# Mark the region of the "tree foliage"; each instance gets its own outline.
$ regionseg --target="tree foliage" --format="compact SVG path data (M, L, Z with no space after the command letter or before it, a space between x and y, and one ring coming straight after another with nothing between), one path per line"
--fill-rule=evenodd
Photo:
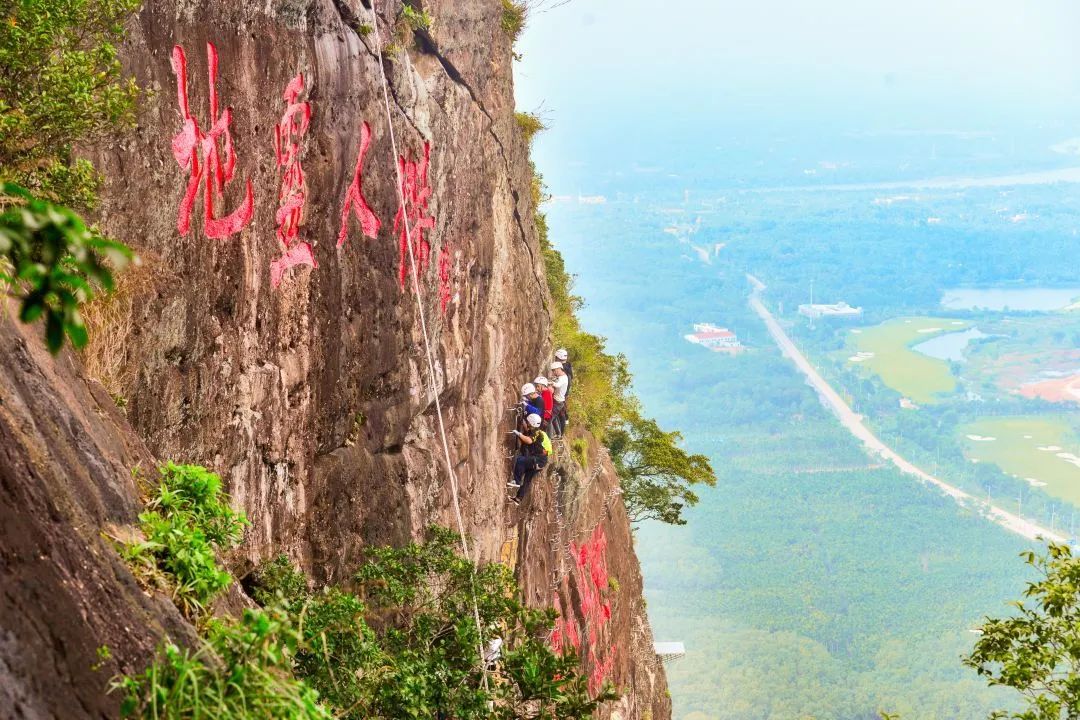
M0 0L0 181L17 183L57 203L84 208L94 205L98 179L90 162L73 158L75 143L92 142L133 121L137 89L133 80L122 79L117 46L125 36L124 21L140 6L142 0Z
M679 446L683 436L678 432L664 432L654 420L642 417L634 402L631 408L620 414L616 425L607 431L605 440L621 482L628 513L632 521L651 519L678 525L686 524L681 514L684 507L695 505L699 499L690 487L697 484L715 485L716 479L708 458L699 454L689 454Z
M600 702L615 697L606 687L597 698L590 696L576 656L553 654L547 641L555 619L553 611L525 608L510 570L499 564L476 565L456 553L457 535L443 528L432 528L428 541L399 548L375 548L354 578L361 588L358 596L332 587L321 591L308 591L306 580L282 558L270 563L258 573L256 599L267 605L281 604L290 614L304 616L302 649L296 654L296 674L316 689L339 717L452 718L553 719L590 717ZM480 656L481 640L473 613L474 597L486 643L498 636L503 642L500 660L492 663L486 685Z
M30 324L44 317L46 342L50 352L57 353L67 337L75 347L83 347L87 341L87 332L78 308L94 296L96 287L109 292L114 288L113 270L126 264L133 256L131 250L121 243L106 239L87 227L77 213L33 196L20 186L5 183L0 188L0 201L8 205L0 216L0 284L6 285L20 303L20 321Z
M1041 576L1029 584L1023 594L1025 599L1012 603L1017 613L1004 618L987 619L981 629L981 636L965 663L987 679L990 685L1012 688L1021 694L1028 707L1018 712L997 711L991 718L1011 718L1015 720L1062 720L1080 717L1080 561L1066 545L1051 544L1044 555L1028 550L1021 555Z

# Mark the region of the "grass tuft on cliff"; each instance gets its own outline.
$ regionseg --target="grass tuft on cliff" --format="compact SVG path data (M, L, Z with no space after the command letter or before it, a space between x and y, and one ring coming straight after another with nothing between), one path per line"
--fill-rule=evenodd
M525 26L528 9L527 3L523 0L502 0L502 5L501 26L504 32L510 37L512 42L516 42Z
M227 495L223 493L219 476L200 466L168 464L159 469L159 481L145 511L139 515L142 538L126 543L122 549L122 556L144 583L170 589L174 601L187 616L193 617L200 613L213 598L232 583L232 577L217 561L216 552L233 547L240 542L247 521L243 514L232 509Z

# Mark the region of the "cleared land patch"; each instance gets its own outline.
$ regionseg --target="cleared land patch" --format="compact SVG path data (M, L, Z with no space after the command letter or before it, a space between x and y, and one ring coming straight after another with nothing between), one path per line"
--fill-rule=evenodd
M926 404L935 402L956 389L956 379L952 373L948 362L913 351L912 346L942 333L967 329L972 323L948 318L912 317L892 320L877 326L859 329L848 334L847 361L878 375L887 386L916 402Z
M965 454L968 458L998 465L1002 470L1023 479L1052 496L1080 506L1080 441L1065 421L1051 417L1023 416L1009 416L982 420L963 425L958 429Z

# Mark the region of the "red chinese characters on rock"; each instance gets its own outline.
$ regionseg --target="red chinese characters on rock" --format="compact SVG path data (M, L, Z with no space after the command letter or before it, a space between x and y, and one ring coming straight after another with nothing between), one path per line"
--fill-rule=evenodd
M369 205L363 193L362 176L364 158L371 144L371 130L368 122L363 122L361 126L361 136L359 149L352 182L347 190L341 216L341 226L336 247L341 248L347 239L350 214L355 214L365 235L372 239L376 239L381 226L381 222Z
M190 111L187 81L187 60L183 48L178 45L173 48L171 63L177 82L178 101L183 117L183 129L172 139L172 152L178 164L190 174L178 214L177 227L182 236L190 231L191 216L199 189L205 178L204 209L204 228L207 238L224 239L238 233L251 222L254 214L253 186L249 178L246 183L245 197L238 209L220 219L214 215L214 202L222 200L225 185L233 179L235 173L236 155L229 127L231 123L231 108L227 107L220 113L217 93L218 55L216 48L212 43L207 43L210 115L210 129L205 133ZM219 141L223 143L224 159L218 149Z
M617 648L612 646L604 648L602 632L611 617L611 605L602 595L608 588L608 577L606 561L606 536L602 527L598 526L593 532L590 538L580 545L570 544L570 551L575 563L575 579L586 636L583 656L590 668L589 687L591 693L596 694L601 688L613 668ZM552 635L552 647L557 652L563 652L568 646L582 654L582 639L579 634L576 620L560 617ZM556 596L555 605L556 609L562 616L560 599Z
M416 273L420 276L430 265L430 245L424 233L434 228L435 218L428 214L428 201L431 195L431 189L428 182L428 172L430 161L430 143L425 142L423 157L420 161L406 159L403 155L398 158L399 174L401 185L401 204L394 219L394 231L399 233L399 285L404 290L409 269L409 242L411 238L411 253L416 265Z
M307 194L306 179L301 160L301 140L308 130L312 115L310 102L297 102L304 89L304 77L299 73L288 85L283 95L286 106L285 112L274 129L274 141L276 163L283 171L279 194L279 204L275 218L277 226L276 237L282 248L282 256L270 264L271 286L277 289L288 269L298 266L318 267L311 244L299 239L299 231L303 217Z

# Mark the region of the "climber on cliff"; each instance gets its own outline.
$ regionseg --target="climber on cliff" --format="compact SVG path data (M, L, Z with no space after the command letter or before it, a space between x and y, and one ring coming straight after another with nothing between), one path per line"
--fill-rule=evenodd
M566 395L569 396L573 381L573 368L571 363L568 358L568 351L564 348L558 348L554 355L555 360L561 363L568 380Z
M550 438L540 427L542 420L538 414L529 414L526 419L527 431L514 431L520 443L519 453L514 462L513 479L507 486L517 490L511 501L517 504L524 498L533 479L546 465L552 450Z
M546 377L541 375L536 378L533 382L541 396L543 401L542 428L545 432L549 430L554 408L554 400L553 393L550 382Z
M553 437L562 437L568 417L566 409L566 395L569 384L569 379L564 370L561 362L553 362L550 367L552 378L552 388L554 404L551 423Z
M521 388L522 401L520 406L522 410L522 420L530 414L536 414L542 417L545 412L545 404L543 399L533 383L527 383Z

